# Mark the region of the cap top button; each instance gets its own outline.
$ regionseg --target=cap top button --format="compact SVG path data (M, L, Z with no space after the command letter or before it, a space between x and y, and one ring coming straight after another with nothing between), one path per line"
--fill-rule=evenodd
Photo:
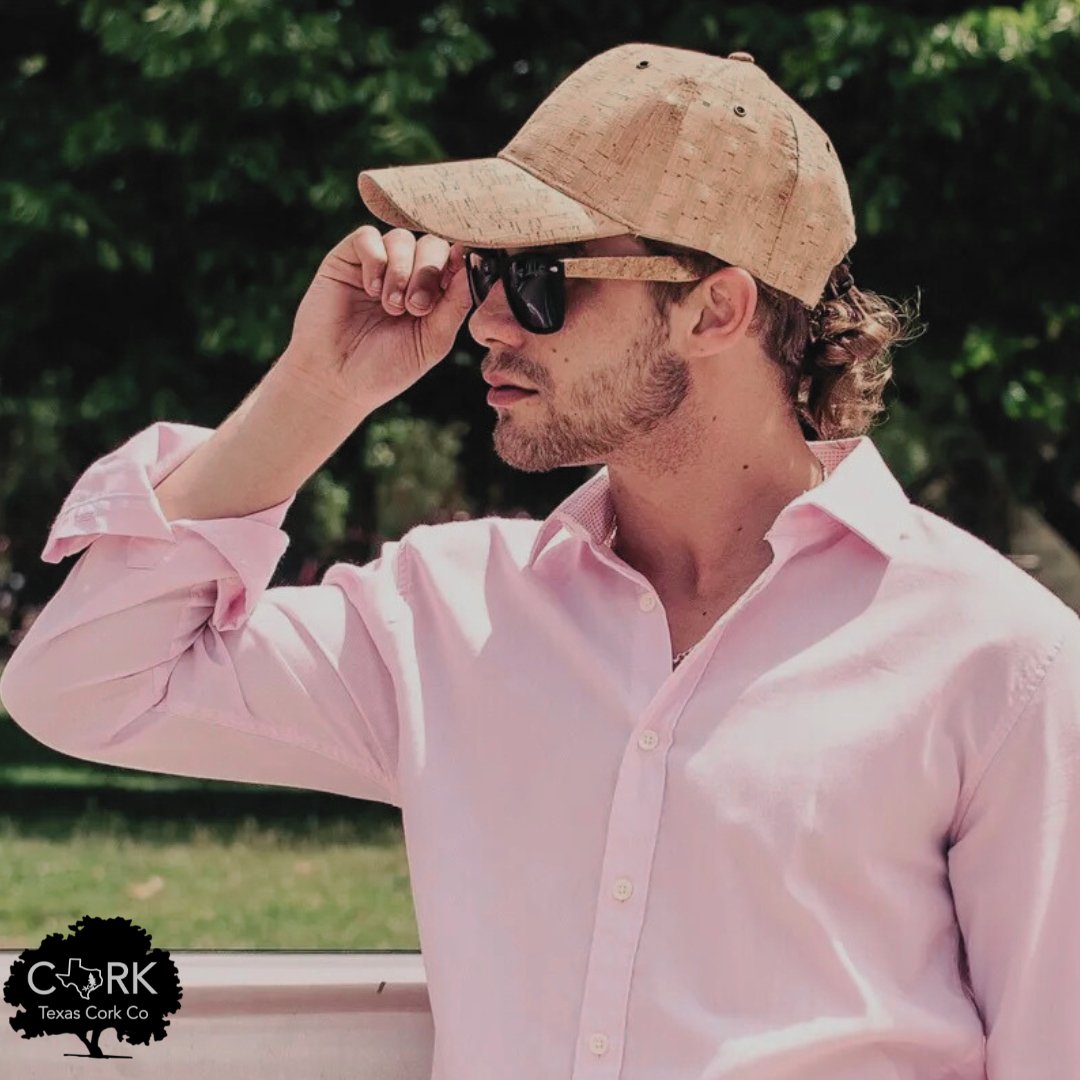
M727 59L746 61L751 63L755 63L755 60L753 56L747 52L741 51L737 51L727 55Z

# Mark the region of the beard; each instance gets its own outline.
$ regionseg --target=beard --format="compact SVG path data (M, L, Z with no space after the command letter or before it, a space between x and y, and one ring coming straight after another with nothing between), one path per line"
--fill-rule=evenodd
M672 432L656 441L647 438L675 415L687 398L692 384L690 367L684 358L666 348L665 322L657 314L619 360L570 385L565 408L552 407L548 393L539 393L530 405L524 402L509 410L499 410L493 436L494 450L507 465L524 472L544 472L561 467L599 464L618 453L629 453L662 468L662 459L670 455L677 459L685 439Z

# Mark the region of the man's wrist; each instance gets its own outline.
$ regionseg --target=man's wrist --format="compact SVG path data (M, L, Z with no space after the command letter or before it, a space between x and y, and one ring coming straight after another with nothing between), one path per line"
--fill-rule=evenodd
M334 379L323 365L314 365L303 357L286 350L267 374L267 380L273 380L279 387L314 409L324 412L327 416L349 421L355 426L378 407L380 402L357 400L350 396L341 382Z

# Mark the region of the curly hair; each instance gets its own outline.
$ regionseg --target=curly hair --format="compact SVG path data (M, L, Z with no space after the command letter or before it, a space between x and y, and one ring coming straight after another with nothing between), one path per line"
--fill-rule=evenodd
M748 330L761 341L763 351L776 363L782 386L797 416L824 440L866 434L884 409L883 394L893 374L891 349L920 335L926 327L917 322L917 303L900 304L876 293L856 288L846 259L833 269L822 300L815 308L754 278L758 292L758 305ZM638 236L651 254L674 256L681 265L703 277L732 264L707 253ZM660 315L666 315L671 305L682 301L699 282L652 282L647 283Z

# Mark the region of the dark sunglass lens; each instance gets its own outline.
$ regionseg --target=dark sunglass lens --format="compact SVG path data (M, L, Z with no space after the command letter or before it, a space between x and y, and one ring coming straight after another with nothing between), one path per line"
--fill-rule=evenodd
M478 306L482 304L493 285L498 279L498 267L497 260L493 254L480 251L470 251L466 253L465 264L468 280L474 303Z
M552 258L540 255L521 255L510 258L509 272L511 288L527 318L523 321L526 328L534 332L550 331L561 324L564 312L565 298L562 276Z

